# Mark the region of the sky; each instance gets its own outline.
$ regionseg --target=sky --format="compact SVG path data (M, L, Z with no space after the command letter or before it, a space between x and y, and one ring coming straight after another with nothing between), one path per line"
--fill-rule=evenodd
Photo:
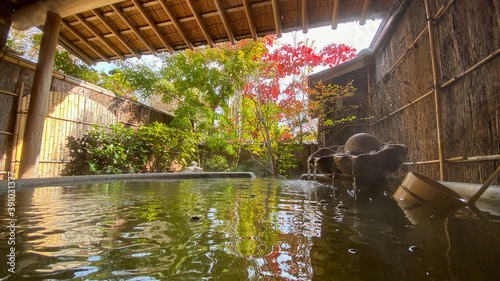
M309 33L305 34L301 31L293 33L284 33L282 37L278 39L278 42L286 42L290 43L293 42L293 35L298 36L298 40L302 41L307 38L310 40L314 40L314 45L318 48L322 48L330 43L334 43L338 44L343 43L355 48L359 51L365 48L368 48L371 42L373 37L376 32L381 21L379 20L367 20L366 25L360 25L356 22L354 22L339 24L336 30L332 30L330 26L321 27L319 28L309 29Z
M308 33L304 34L302 31L283 33L282 37L278 39L278 43L292 43L295 35L299 42L308 39L314 42L314 46L319 49L320 49L331 43L339 44L343 43L355 48L359 51L369 47L373 37L376 32L381 21L379 20L367 20L365 25L359 25L359 23L355 22L339 24L336 30L332 30L331 26L309 29ZM104 62L96 64L95 69L104 71L108 71L114 68L115 65ZM149 60L153 59L151 55L143 56L143 59Z

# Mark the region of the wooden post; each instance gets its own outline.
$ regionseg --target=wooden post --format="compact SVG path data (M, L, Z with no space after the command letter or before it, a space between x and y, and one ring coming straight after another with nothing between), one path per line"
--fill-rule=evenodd
M438 152L439 158L440 180L444 182L445 178L444 163L445 163L443 147L442 130L441 106L439 94L440 90L439 83L439 75L435 43L434 38L434 30L432 14L431 15L429 0L425 0L425 6L427 18L429 38L433 76L433 81L434 91L433 89L435 104L436 123L437 129Z
M51 11L47 12L38 60L37 64L32 88L23 141L19 174L19 178L29 178L36 177L39 156L43 132L45 118L47 113L47 109L52 76L53 67L58 36L61 22L61 17Z
M5 17L0 17L0 51L4 47L6 46L8 35L11 25L11 23L10 16L3 16Z
M17 152L19 137L19 131L21 115L22 104L22 100L24 91L24 82L20 82L19 90L17 98L16 114L15 121L14 130L14 134L12 144L11 168L12 171L16 171L17 167L16 168L17 156Z

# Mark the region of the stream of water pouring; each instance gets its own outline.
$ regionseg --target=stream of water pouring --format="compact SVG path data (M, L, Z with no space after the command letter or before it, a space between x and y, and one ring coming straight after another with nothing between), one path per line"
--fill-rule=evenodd
M310 160L308 157L307 164L307 180L310 181L311 174L310 167L310 161L308 160Z
M317 168L318 164L317 163L317 159L314 159L314 181L316 181L317 177Z
M352 167L353 183L353 187L354 197L356 201L357 199L357 182L355 170L355 166L356 156L353 156L352 159Z
M334 181L336 170L336 163L335 159L336 161L335 155L332 155L333 160L332 171L332 186L334 186Z

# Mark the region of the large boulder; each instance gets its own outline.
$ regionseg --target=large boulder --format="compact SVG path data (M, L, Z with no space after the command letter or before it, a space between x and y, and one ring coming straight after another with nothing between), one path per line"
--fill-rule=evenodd
M378 138L373 135L366 133L359 133L350 137L346 142L344 148L345 153L355 155L364 154L373 151L379 150L382 144Z

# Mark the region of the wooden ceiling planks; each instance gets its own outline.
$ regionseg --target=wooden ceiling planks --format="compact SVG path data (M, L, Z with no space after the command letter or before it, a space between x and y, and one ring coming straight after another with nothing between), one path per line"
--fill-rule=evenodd
M159 0L159 2L162 7L170 19L173 23L177 30L177 31L183 39L189 48L189 49L193 50L195 48L194 47L191 41L187 36L184 31L183 28L180 23L177 19L175 15L170 9L165 1L166 0Z
M140 13L148 23L151 28L152 28L154 32L158 37L164 46L170 53L174 53L174 51L170 44L169 44L159 28L155 22L153 22L145 10L141 3L137 0L131 0L134 5L139 11Z
M339 10L340 0L334 0L333 3L332 20L332 29L336 30L339 22Z
M303 33L308 33L309 26L308 19L308 7L307 0L302 0L302 4L301 8L302 12L302 27Z
M141 55L137 52L135 47L134 47L126 40L122 34L118 32L106 18L102 15L100 11L93 9L95 10L92 10L94 13L100 20L114 35L130 52L138 58L140 59Z
M201 30L205 37L207 42L210 47L214 47L215 46L211 36L206 27L204 23L202 18L196 9L196 8L194 5L192 0L186 0L187 3Z
M63 18L61 21L63 27L67 29L71 34L79 39L81 43L85 44L86 46L102 59L107 62L111 62L108 56L100 50L95 47L88 41L86 37L73 27L68 24Z
M112 45L102 36L100 32L96 30L85 20L79 15L74 15L77 20L83 25L96 37L113 52L117 56L121 59L125 59L125 57L121 54L122 53L118 50Z
M279 39L280 38L282 37L282 24L281 17L282 17L280 12L279 1L277 0L272 0L273 15L274 19L276 33Z
M60 42L70 49L86 62L109 61L115 59L122 59L134 56L139 57L145 54L156 54L166 51L171 52L187 48L192 49L196 46L205 45L213 46L219 42L229 41L233 43L237 40L248 38L256 39L260 36L275 33L280 37L284 31L301 30L305 33L312 28L331 24L334 29L342 22L357 20L363 25L368 19L385 16L392 2L399 0L239 0L125 0L121 2L103 0L104 6L83 11L64 17ZM17 10L33 4L35 0L20 0L16 7ZM77 2L86 0L73 0Z
M142 43L152 54L156 56L158 54L145 37L125 15L119 7L115 4L111 5L111 6L115 12L123 21L132 32L132 33L136 35Z
M249 28L251 32L252 38L256 41L258 37L257 32L253 18L253 14L252 9L248 0L242 0L243 2L244 8L248 23Z
M229 40L233 45L234 43L235 45L236 41L234 37L233 32L230 25L227 17L226 12L220 1L221 0L214 0L214 2L217 8L220 17L226 30Z
M363 6L361 12L359 22L360 25L364 25L366 22L370 5L371 4L371 0L364 0Z

